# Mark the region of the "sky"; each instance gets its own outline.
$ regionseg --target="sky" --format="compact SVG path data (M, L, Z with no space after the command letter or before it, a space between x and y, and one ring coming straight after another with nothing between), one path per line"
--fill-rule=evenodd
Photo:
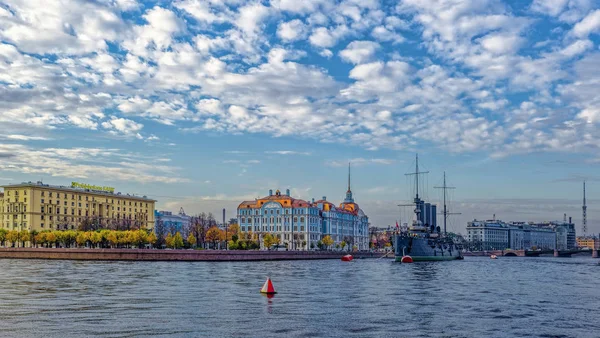
M572 217L581 233L582 181L587 180L589 232L600 233L600 3L593 0L412 0L392 1L364 0L188 0L164 1L105 0L0 0L0 185L30 181L69 186L71 181L116 187L117 191L146 195L158 200L157 208L178 211L181 206L189 214L205 211L217 214L225 207L230 218L241 201L266 196L269 189L291 189L293 197L341 202L347 189L347 163L352 162L352 189L356 200L375 226L386 226L411 215L397 205L410 200L413 189L405 174L414 170L414 155L419 152L421 169L430 172L422 178L424 198L439 204L443 171L447 173L453 211L462 214L451 217L450 230L464 232L468 219L492 219L534 221L562 219L565 212Z

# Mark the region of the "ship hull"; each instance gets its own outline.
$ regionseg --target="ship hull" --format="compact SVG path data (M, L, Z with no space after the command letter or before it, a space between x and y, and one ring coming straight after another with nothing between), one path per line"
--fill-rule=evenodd
M451 241L440 239L436 239L413 236L401 235L396 235L394 243L395 251L395 260L400 262L403 255L409 255L415 262L422 261L445 261L462 259L462 255L458 247Z

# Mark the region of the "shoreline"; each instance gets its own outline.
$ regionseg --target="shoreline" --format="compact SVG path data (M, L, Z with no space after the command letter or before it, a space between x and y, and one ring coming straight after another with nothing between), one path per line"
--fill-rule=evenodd
M235 250L170 250L148 249L92 249L70 248L0 248L0 259L34 259L67 260L112 261L270 261L293 260L310 260L339 259L346 254L352 254L355 259L370 258L381 258L385 253L357 252L350 253L346 252L295 251L257 251Z

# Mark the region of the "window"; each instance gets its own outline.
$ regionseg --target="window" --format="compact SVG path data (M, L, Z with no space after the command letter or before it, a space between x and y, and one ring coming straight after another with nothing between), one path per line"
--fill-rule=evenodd
M65 200L67 198L67 194L65 192L64 196Z
M42 223L40 224L41 228L44 228L44 223ZM43 218L42 217L42 219L43 219Z
M44 220L45 216L46 215L41 215L41 220Z
M45 194L43 190L41 193L41 196L44 196ZM10 191L9 194L7 195L10 195Z
M52 197L52 192L50 192L49 195L49 197Z
M41 206L41 213L44 213L44 206Z
M300 220L301 223L304 223L305 221L304 217L301 217Z
M67 205L67 201L65 199L64 204L66 207Z

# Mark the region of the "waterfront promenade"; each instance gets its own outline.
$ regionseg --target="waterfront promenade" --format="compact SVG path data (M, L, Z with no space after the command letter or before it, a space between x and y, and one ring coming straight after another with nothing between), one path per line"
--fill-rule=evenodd
M266 261L289 260L309 260L340 259L349 252L333 251L261 251L239 250L169 250L147 249L93 249L71 248L0 248L0 259L39 259L72 260L141 261ZM383 253L362 252L352 252L353 258L378 258L384 255Z

